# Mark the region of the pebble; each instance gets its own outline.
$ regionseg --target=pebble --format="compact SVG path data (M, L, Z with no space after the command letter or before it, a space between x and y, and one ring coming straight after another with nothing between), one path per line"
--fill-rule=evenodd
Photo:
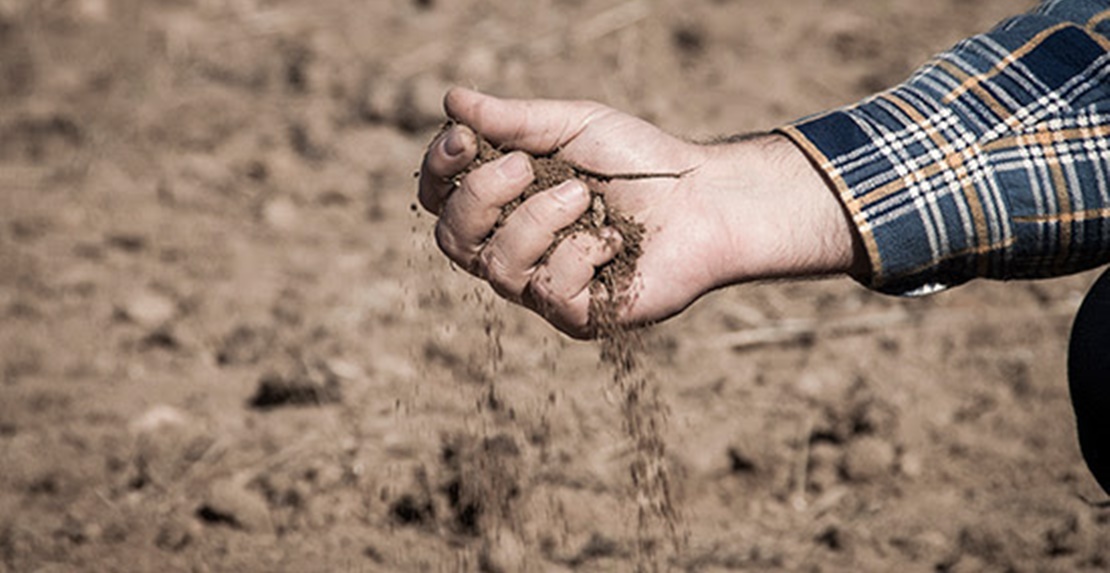
M141 435L159 431L165 428L175 428L185 426L189 419L187 415L178 409L164 404L151 407L128 425L133 433Z
M326 361L326 366L329 371L340 379L349 380L358 380L365 379L366 375L365 371L357 364L342 359L334 358Z
M841 456L840 448L834 444L827 442L817 442L811 445L810 452L809 466L807 474L807 486L817 492L825 492L831 490L839 481L839 474L838 461Z
M299 220L299 215L297 206L287 197L277 197L267 202L262 209L262 219L270 227L280 231L292 231L297 227Z
M111 16L111 10L107 0L81 0L76 3L76 11L79 16L87 22L100 24L108 21Z
M188 521L175 517L170 519L161 526L155 538L155 545L162 550L170 552L179 552L186 548L198 535L197 526L195 521Z
M814 400L828 402L843 394L851 381L842 375L824 370L808 370L800 375L795 382L795 388L803 397Z
M906 452L901 455L898 463L900 472L907 477L914 478L920 477L923 472L924 462L921 455L914 452Z
M328 154L335 136L335 130L329 109L321 105L313 105L304 110L302 114L289 127L290 146L300 156L309 160L319 160L325 158Z
M493 86L497 79L498 72L501 67L497 52L490 47L477 45L467 48L458 60L455 72L457 84L484 87Z
M384 74L372 72L365 81L362 90L362 94L357 105L359 115L366 120L376 122L391 122L397 117L399 106L402 100L400 85L398 82Z
M402 84L401 91L401 100L396 111L396 122L399 127L406 132L413 133L432 128L442 124L446 119L442 104L443 98L449 87L443 80L432 74L423 74L409 79Z
M128 320L147 329L155 329L163 326L173 318L177 312L176 302L164 295L148 291L142 291L133 296L119 307L119 313Z
M213 482L202 506L208 513L231 522L235 526L249 532L260 533L272 532L273 528L269 508L264 500L245 486L249 476L239 475Z
M851 442L847 447L841 462L844 475L851 481L870 481L889 473L896 459L896 452L894 447L887 441L877 437L865 436Z
M180 479L183 472L199 459L214 440L202 423L181 411L169 405L155 405L130 422L128 427L135 439L133 478L137 484L152 483L164 487Z
M480 568L491 573L507 573L528 570L527 561L528 554L526 546L517 534L509 530L502 530L487 538L479 554Z

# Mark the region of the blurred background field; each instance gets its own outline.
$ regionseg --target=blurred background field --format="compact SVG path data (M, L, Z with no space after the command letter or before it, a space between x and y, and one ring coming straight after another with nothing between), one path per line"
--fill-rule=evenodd
M448 265L430 240L433 218L414 209L415 179L424 147L443 121L439 100L450 85L464 85L506 96L598 99L695 140L767 128L866 96L898 82L930 55L1032 4L1010 0L913 2L906 0L546 0L534 1L0 0L0 571L620 571L634 568L635 510L626 477L629 450L595 345L568 340ZM877 296L846 280L750 285L717 292L649 335L649 365L670 411L666 440L688 545L681 553L662 551L656 566L677 571L1095 571L1110 567L1110 512L1083 501L1104 499L1080 460L1067 393L1064 355L1070 321L1093 274L1036 283L976 283L923 300Z

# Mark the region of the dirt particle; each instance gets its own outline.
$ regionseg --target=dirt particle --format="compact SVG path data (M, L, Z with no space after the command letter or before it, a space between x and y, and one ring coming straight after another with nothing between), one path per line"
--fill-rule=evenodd
M248 532L265 533L273 529L269 508L264 500L246 487L248 480L246 475L239 475L217 481L212 485L202 504L198 508L196 514L203 522L213 525L225 525Z
M301 367L295 371L285 374L274 372L267 373L260 378L258 387L248 403L251 408L265 411L283 407L296 406L318 406L339 403L343 400L338 378L329 372Z
M119 251L131 254L135 254L143 251L147 246L147 241L146 237L140 234L130 233L111 233L105 237L105 242L106 246Z
M431 499L418 497L412 494L403 494L394 502L390 506L390 516L398 523L402 525L425 525L433 522L436 514L434 504Z
M117 306L117 316L147 329L156 329L166 324L177 314L178 307L175 301L164 295L149 291L142 291L135 294L130 298Z
M676 27L672 32L672 43L681 56L685 58L692 59L702 56L706 50L706 32L701 28L692 24L684 24Z
M154 541L156 547L164 551L176 553L183 551L193 540L197 532L194 530L193 523L180 519L172 518L160 526Z
M407 80L400 85L398 96L393 118L395 125L405 132L412 134L433 128L442 122L442 98L449 86L440 78L431 74L421 74Z
M757 468L755 461L746 455L738 449L734 447L727 448L727 453L729 464L729 471L735 474L746 474L754 472Z
M487 537L479 553L479 570L488 573L507 573L528 570L527 561L528 553L527 548L522 539L509 529L503 529Z
M277 197L265 203L262 208L261 215L262 220L269 226L274 229L280 231L287 232L296 230L300 219L299 210L295 203L291 199L284 197Z
M40 163L73 157L85 141L85 134L77 122L67 114L53 110L44 109L28 111L12 121L0 126L0 160L22 159L31 163Z
M221 366L249 365L256 363L269 352L276 338L276 333L272 328L261 326L239 325L223 338L216 353L216 361Z
M896 451L893 445L887 441L876 437L866 436L852 441L846 448L842 462L841 469L845 477L852 481L871 481L888 474L893 467L896 457Z

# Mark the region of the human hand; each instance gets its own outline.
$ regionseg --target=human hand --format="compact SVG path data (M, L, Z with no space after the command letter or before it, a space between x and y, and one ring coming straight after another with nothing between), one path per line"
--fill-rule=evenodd
M497 227L502 206L517 198L534 178L524 151L536 155L554 154L586 171L603 174L667 173L683 175L588 182L604 196L608 206L646 226L646 232L627 304L618 310L621 322L631 325L658 321L678 313L703 294L721 286L751 279L847 271L853 261L852 231L837 200L807 160L788 142L776 136L727 145L699 145L675 138L644 121L596 103L499 99L456 87L445 98L446 111L459 124L442 133L429 148L421 170L419 195L422 206L439 216L434 234L442 251L463 268L488 281L499 294L536 311L561 330L575 337L591 336L589 285L597 268L612 259L620 247L619 236L610 229L607 234L575 233L550 249L558 233L588 209L590 200L585 181L573 179L527 199ZM475 168L455 183L477 154L477 138L471 128L504 149L519 150Z

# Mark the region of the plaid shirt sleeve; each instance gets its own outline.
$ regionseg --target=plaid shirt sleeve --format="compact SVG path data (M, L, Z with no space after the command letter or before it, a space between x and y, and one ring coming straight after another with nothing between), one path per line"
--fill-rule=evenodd
M892 294L924 295L980 277L1007 279L1055 276L1087 269L1110 261L1110 38L1110 2L1090 0L1049 0L1032 12L1004 22L991 32L967 39L931 60L903 84L848 107L804 119L778 130L793 140L826 173L856 224L871 261L868 287Z

